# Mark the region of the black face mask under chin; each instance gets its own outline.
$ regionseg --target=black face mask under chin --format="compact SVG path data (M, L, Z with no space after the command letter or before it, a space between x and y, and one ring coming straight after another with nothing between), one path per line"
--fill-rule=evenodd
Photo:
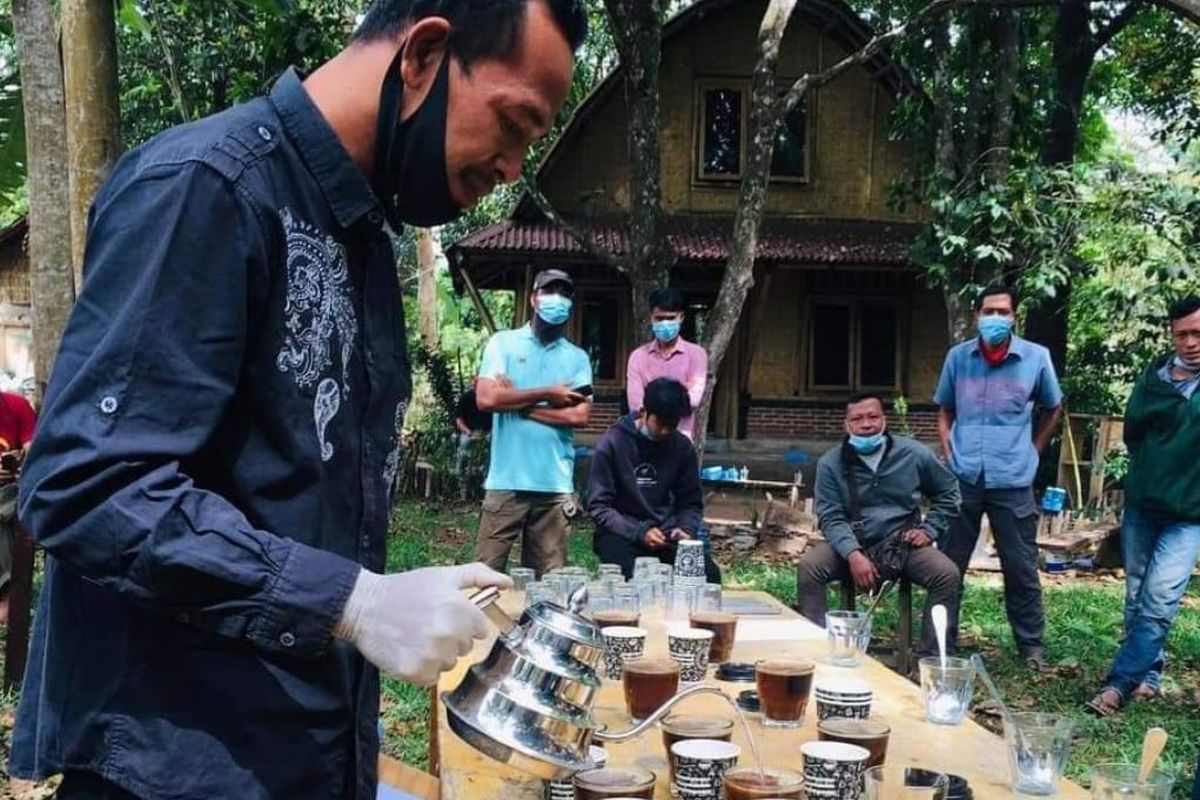
M445 53L434 83L424 101L408 120L399 122L404 86L401 71L404 50L402 46L386 73L382 86L376 135L373 186L392 228L398 232L405 223L422 227L431 227L448 223L459 216L461 209L450 194L445 152L450 52Z

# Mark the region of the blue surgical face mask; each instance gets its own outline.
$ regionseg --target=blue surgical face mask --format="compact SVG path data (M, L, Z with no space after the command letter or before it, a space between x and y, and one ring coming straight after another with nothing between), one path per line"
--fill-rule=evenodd
M1012 333L1014 322L1011 318L994 315L980 316L978 323L978 331L982 339L990 346L994 347L1003 343Z
M651 327L654 335L657 340L665 343L675 340L679 335L681 327L681 321L677 320L659 320L653 322Z
M870 436L849 435L849 443L854 450L861 455L865 455L873 453L883 446L885 440L883 431Z
M547 325L557 326L566 322L570 315L572 304L572 299L559 294L542 294L537 299L537 314Z
M648 440L653 440L653 436L646 425L643 423L639 423L638 428L639 434L643 437Z

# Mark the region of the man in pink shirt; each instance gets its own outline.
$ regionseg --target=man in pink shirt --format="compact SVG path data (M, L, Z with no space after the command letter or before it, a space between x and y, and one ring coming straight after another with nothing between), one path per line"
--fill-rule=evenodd
M636 415L641 409L646 385L658 378L670 378L683 384L688 392L692 408L698 408L702 400L706 380L708 357L705 348L682 339L680 335L685 309L685 298L680 290L671 288L657 289L649 295L650 317L653 339L648 343L635 349L628 358L626 388L630 412ZM680 420L678 430L692 440L694 434L695 415L690 414Z

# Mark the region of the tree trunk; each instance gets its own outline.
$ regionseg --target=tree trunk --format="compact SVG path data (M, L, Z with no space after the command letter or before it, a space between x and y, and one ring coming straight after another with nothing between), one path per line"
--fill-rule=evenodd
M88 214L92 200L120 153L120 143L114 3L91 0L62 0L63 25L62 46L71 225L70 238L75 291L81 290Z
M417 297L418 303L418 331L423 344L432 351L438 347L438 315L437 266L436 260L437 242L434 230L427 228L418 228L416 232L417 237L416 248L418 287Z
M932 24L931 37L935 62L934 73L935 128L934 181L939 192L958 184L958 162L955 145L955 129L953 73L950 62L952 54L948 19L940 18ZM966 265L956 263L948 265L943 294L947 313L948 335L951 343L968 338L970 327L970 308L962 293L966 282L962 274ZM962 170L967 171L973 170L973 163L963 163ZM975 109L967 109L973 120L979 120ZM973 146L977 151L978 145L971 145L969 135L964 150ZM979 58L977 45L975 57Z
M647 295L650 290L668 285L670 260L663 231L663 216L661 192L661 165L659 81L663 11L662 0L605 0L612 32L621 60L623 83L628 114L627 159L629 166L629 249L625 257L624 271L629 279L637 340L645 337L643 327L648 316Z
M696 414L695 445L702 461L715 383L754 281L753 273L759 229L769 186L769 175L779 122L787 105L779 97L776 88L776 73L780 46L797 0L771 0L763 16L758 36L758 57L752 78L750 104L750 123L745 172L739 188L729 259L726 264L718 296L708 319L708 371L703 399Z
M19 53L27 141L26 152L29 200L29 253L32 306L32 333L34 345L35 403L40 402L75 295L71 265L69 199L66 176L68 172L63 83L52 0L12 0L12 17Z
M943 17L932 23L931 38L936 61L934 79L936 139L935 150L935 168L939 179L953 181L955 161L953 73L950 61L951 51L949 21Z
M1012 139L1014 120L1014 98L1020 67L1019 22L1014 9L998 9L992 28L994 46L997 56L996 75L993 100L993 119L987 162L987 180L989 187L995 189L1005 184L1011 163Z
M963 126L964 132L960 156L960 173L966 175L973 175L980 157L985 125L989 110L984 98L987 84L986 51L987 40L985 34L990 13L988 9L975 8L966 10L966 27L967 73L968 89ZM947 30L946 39L942 44L949 45ZM952 72L950 66L944 65L946 70Z
M1093 10L1086 0L1062 0L1058 8L1052 58L1055 74L1055 94L1042 144L1039 161L1045 167L1062 167L1073 163L1078 142L1079 128L1087 81L1099 47L1097 36L1092 32ZM1066 366L1072 281L1069 276L1054 297L1045 301L1028 315L1025 333L1028 338L1038 341L1049 349L1055 368L1062 374ZM1108 41L1132 19L1132 5L1117 15L1100 37L1102 41Z

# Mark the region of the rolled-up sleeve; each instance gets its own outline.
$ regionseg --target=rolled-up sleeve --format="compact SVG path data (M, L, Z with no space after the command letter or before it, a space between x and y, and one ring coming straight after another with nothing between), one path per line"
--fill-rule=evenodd
M238 446L217 436L236 394L256 312L252 287L267 284L271 237L252 200L215 170L199 162L148 168L131 181L112 180L93 210L83 289L65 331L21 487L21 518L42 546L64 566L134 602L215 634L244 640L266 651L314 657L325 650L360 567L355 562L287 538L288 532L260 530L227 497L197 485L187 467Z

